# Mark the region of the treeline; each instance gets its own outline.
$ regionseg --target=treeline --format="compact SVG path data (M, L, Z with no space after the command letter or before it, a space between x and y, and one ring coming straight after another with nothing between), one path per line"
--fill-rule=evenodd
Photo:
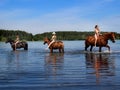
M57 36L57 40L85 40L87 36L92 35L94 35L94 32L89 31L91 32L85 32L71 31L57 31L56 34ZM42 40L43 40L44 36L45 37L51 38L52 32L44 32L46 33L38 34L34 35L34 39L35 41ZM114 31L116 38L116 39L120 39L120 34L115 32ZM108 33L106 32L101 32L101 34Z
M26 31L16 30L4 30L0 29L0 41L6 41L8 37L9 38L14 39L16 38L16 35L19 35L21 40L34 41L36 41L43 40L45 36L46 37L51 38L52 32L47 32L39 34L33 35L32 33L24 32ZM57 40L85 40L86 37L90 35L94 35L94 32L85 32L71 31L58 31L56 32L57 38ZM116 33L115 31L116 37L116 39L120 39L120 33ZM106 32L102 32L100 33L104 33Z
M30 41L33 39L33 35L30 33L24 32L26 31L14 30L16 31L12 30L4 30L0 29L0 41L6 41L7 39L8 38L15 39L17 34L18 35L19 35L21 40L25 40Z
M85 36L92 35L94 34L94 32L84 32L70 31L58 31L56 32L57 38L57 40L83 40L87 37ZM34 40L37 40L35 41L39 40L43 40L44 36L45 37L51 38L52 32L44 32L46 33L38 34L34 35Z

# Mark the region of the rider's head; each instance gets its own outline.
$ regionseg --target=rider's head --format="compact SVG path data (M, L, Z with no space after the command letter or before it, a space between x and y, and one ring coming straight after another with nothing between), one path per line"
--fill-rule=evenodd
M19 35L16 35L16 38L19 38Z
M55 35L57 33L53 32L52 34Z
M95 25L95 28L98 28L98 25Z

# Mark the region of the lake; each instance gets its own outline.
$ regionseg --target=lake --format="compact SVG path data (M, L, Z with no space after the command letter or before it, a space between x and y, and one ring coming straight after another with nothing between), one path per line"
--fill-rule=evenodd
M97 90L95 89L102 90L118 90L120 89L119 84L120 86L120 41L118 40L117 39L116 43L112 43L110 40L109 43L111 50L109 53L106 48L102 48L102 53L100 53L99 54L97 46L96 49L95 47L92 53L88 51L89 52L84 52L84 41L63 41L65 46L65 53L60 53L56 50L55 49L54 53L50 53L50 51L44 49L48 46L47 45L43 45L43 41L33 42L28 42L29 47L27 52L22 49L14 51L13 52L10 45L3 42L0 42L0 90L30 90L34 90L32 89L39 90L63 90L67 89L72 90Z

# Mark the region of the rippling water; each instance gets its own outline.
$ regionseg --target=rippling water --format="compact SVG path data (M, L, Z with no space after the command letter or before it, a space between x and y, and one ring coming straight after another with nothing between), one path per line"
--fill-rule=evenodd
M65 53L58 53L57 49L54 53L49 53L49 50L46 51L45 49L48 45L43 45L42 41L38 42L28 42L29 46L29 50L25 51L22 49L13 52L9 44L5 44L4 42L0 42L0 90L2 89L6 89L10 90L17 89L23 90L27 89L31 90L35 89L42 90L48 90L52 89L56 90L63 90L67 89L74 90L78 89L87 90L95 90L99 88L101 90L113 90L117 89L119 90L120 80L120 41L116 41L116 43L114 43L108 42L111 47L111 51L110 53L106 51L108 49L104 48L102 49L102 53L99 53L97 48L94 49L93 53L84 51L84 41L63 41L65 46Z

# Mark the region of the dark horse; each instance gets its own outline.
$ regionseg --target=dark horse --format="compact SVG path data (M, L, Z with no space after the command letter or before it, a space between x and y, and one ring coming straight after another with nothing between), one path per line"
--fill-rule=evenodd
M28 46L27 42L23 41L21 41L18 43L17 44L15 49L15 41L11 39L9 39L5 42L8 43L10 43L13 50L17 49L24 48L24 50L28 50Z
M57 42L53 42L50 46L49 48L51 53L53 52L53 49L59 49L60 54L62 51L64 54L64 45L62 41L55 41ZM49 45L51 41L50 39L46 37L45 39L44 37L44 44L48 43L47 44Z
M96 46L99 47L99 52L101 52L101 48L103 47L107 47L110 52L110 46L108 44L108 40L111 40L114 44L115 40L115 34L112 32L108 33L106 33L102 35L100 35L97 41ZM93 47L95 44L95 37L93 36L88 36L85 41L85 51L87 51L87 49L90 45L91 46L90 49L91 52L93 48Z

